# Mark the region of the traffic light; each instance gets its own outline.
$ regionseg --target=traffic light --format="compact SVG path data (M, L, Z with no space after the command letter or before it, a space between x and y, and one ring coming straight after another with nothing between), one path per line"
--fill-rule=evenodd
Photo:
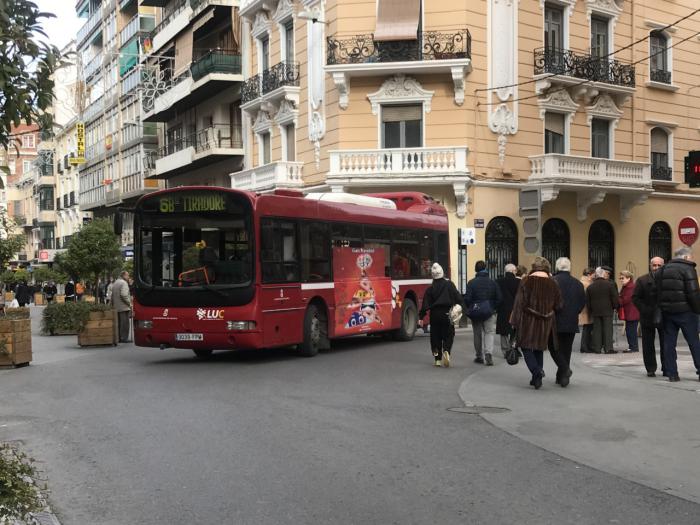
M535 254L539 254L541 250L541 197L540 188L535 189L521 189L519 196L519 215L523 218L524 244L524 248L527 253Z
M700 151L690 151L689 154L685 159L685 181L689 186L691 188L695 188L700 187Z

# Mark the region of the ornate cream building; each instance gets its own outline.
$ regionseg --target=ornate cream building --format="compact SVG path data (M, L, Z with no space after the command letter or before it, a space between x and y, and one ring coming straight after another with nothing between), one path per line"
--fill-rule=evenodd
M652 253L667 256L679 242L674 231L683 215L698 215L700 193L684 184L684 157L699 145L700 92L695 74L700 48L697 30L700 14L689 15L698 7L693 0L519 0L241 0L244 85L241 90L245 158L243 171L230 173L233 187L266 191L277 187L356 192L420 190L442 201L448 209L452 235L452 277L461 283L471 274L474 262L485 257L494 276L501 273L506 262L528 263L534 255L525 252L523 222L518 213L521 189L539 189L542 201L540 251L549 258L570 255L576 274L588 265L607 264L642 274ZM458 242L458 229L476 227L476 244L463 249Z

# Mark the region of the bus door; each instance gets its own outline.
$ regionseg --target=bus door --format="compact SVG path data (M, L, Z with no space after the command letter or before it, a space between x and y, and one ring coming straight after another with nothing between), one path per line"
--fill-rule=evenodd
M261 222L261 235L260 258L262 283L260 298L260 305L262 313L263 345L270 346L299 343L302 339L303 322L305 307L301 295L298 232L298 224L293 220L263 218Z

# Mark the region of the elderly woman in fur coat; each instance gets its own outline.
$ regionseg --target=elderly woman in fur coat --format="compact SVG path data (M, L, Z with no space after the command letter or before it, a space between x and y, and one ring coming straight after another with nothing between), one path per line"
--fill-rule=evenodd
M530 385L538 389L542 386L543 368L543 353L548 347L548 342L551 334L555 333L555 310L562 308L562 298L558 284L551 277L551 265L544 257L536 257L529 273L521 282L515 300L511 318L511 323L515 329L517 340L525 361L532 375Z

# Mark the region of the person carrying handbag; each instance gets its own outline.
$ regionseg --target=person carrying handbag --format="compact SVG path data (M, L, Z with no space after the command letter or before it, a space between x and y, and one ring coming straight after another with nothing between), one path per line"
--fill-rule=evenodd
M450 280L445 278L443 268L436 261L431 268L433 282L424 295L419 315L419 326L423 326L423 319L428 311L430 315L430 339L431 349L434 359L434 367L449 367L451 363L451 352L455 331L451 312L458 323L457 306L461 309L464 305L461 297L454 284Z

